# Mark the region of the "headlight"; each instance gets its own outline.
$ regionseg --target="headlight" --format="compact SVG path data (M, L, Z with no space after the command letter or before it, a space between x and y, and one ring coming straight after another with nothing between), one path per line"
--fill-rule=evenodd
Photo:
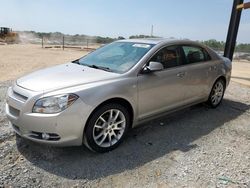
M37 100L33 108L32 112L37 113L44 113L48 114L57 113L62 111L69 107L72 104L78 99L78 96L73 94L63 94L65 95L60 95L47 97Z

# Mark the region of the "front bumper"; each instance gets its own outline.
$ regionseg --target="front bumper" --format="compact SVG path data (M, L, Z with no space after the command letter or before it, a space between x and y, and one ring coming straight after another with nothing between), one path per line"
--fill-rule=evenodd
M15 132L21 136L28 139L36 142L50 144L50 145L65 146L82 145L83 141L83 133L86 122L89 115L90 109L80 98L76 100L73 104L63 111L59 113L54 114L50 114L32 113L32 108L36 100L37 93L32 92L22 88L16 85L11 88L8 91L6 109L6 113L7 117L10 121Z

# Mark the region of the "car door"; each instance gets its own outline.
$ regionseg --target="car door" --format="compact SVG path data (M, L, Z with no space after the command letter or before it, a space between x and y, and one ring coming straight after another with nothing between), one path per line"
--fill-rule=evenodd
M185 58L182 62L182 66L185 67L186 73L186 90L184 98L185 98L187 104L188 103L189 103L201 100L206 98L210 92L210 89L211 81L213 78L212 72L216 69L216 65L215 64L211 59L209 55L206 51L206 50L200 47L196 46L187 45L183 45L182 48L182 53Z
M185 78L186 77L185 68L179 66L182 60L180 54L180 46L170 46L160 49L147 63L154 61L159 62L163 64L164 70L154 72L146 73L142 73L138 75L138 109L139 119L148 117L149 116L169 110L173 109L182 105L184 101L184 95L186 91Z

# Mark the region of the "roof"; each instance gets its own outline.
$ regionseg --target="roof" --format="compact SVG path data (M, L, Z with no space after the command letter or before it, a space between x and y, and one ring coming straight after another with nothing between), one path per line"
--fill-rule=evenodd
M141 38L139 39L129 39L121 40L119 41L128 42L142 43L151 44L167 43L169 42L174 43L181 43L185 42L185 43L189 42L187 43L191 43L194 41L188 40L180 40L176 39L162 38Z
M135 38L137 39L126 39L121 41L126 42L131 42L140 43L153 44L157 44L168 40L172 40L171 39L157 38L137 38L139 39Z

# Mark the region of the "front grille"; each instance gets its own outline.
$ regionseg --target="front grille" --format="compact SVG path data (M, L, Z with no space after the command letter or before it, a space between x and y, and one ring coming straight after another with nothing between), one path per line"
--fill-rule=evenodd
M24 102L27 101L28 97L25 96L13 90L13 96L18 99Z
M17 109L9 105L9 110L10 114L16 117L18 117L20 114L20 110Z

